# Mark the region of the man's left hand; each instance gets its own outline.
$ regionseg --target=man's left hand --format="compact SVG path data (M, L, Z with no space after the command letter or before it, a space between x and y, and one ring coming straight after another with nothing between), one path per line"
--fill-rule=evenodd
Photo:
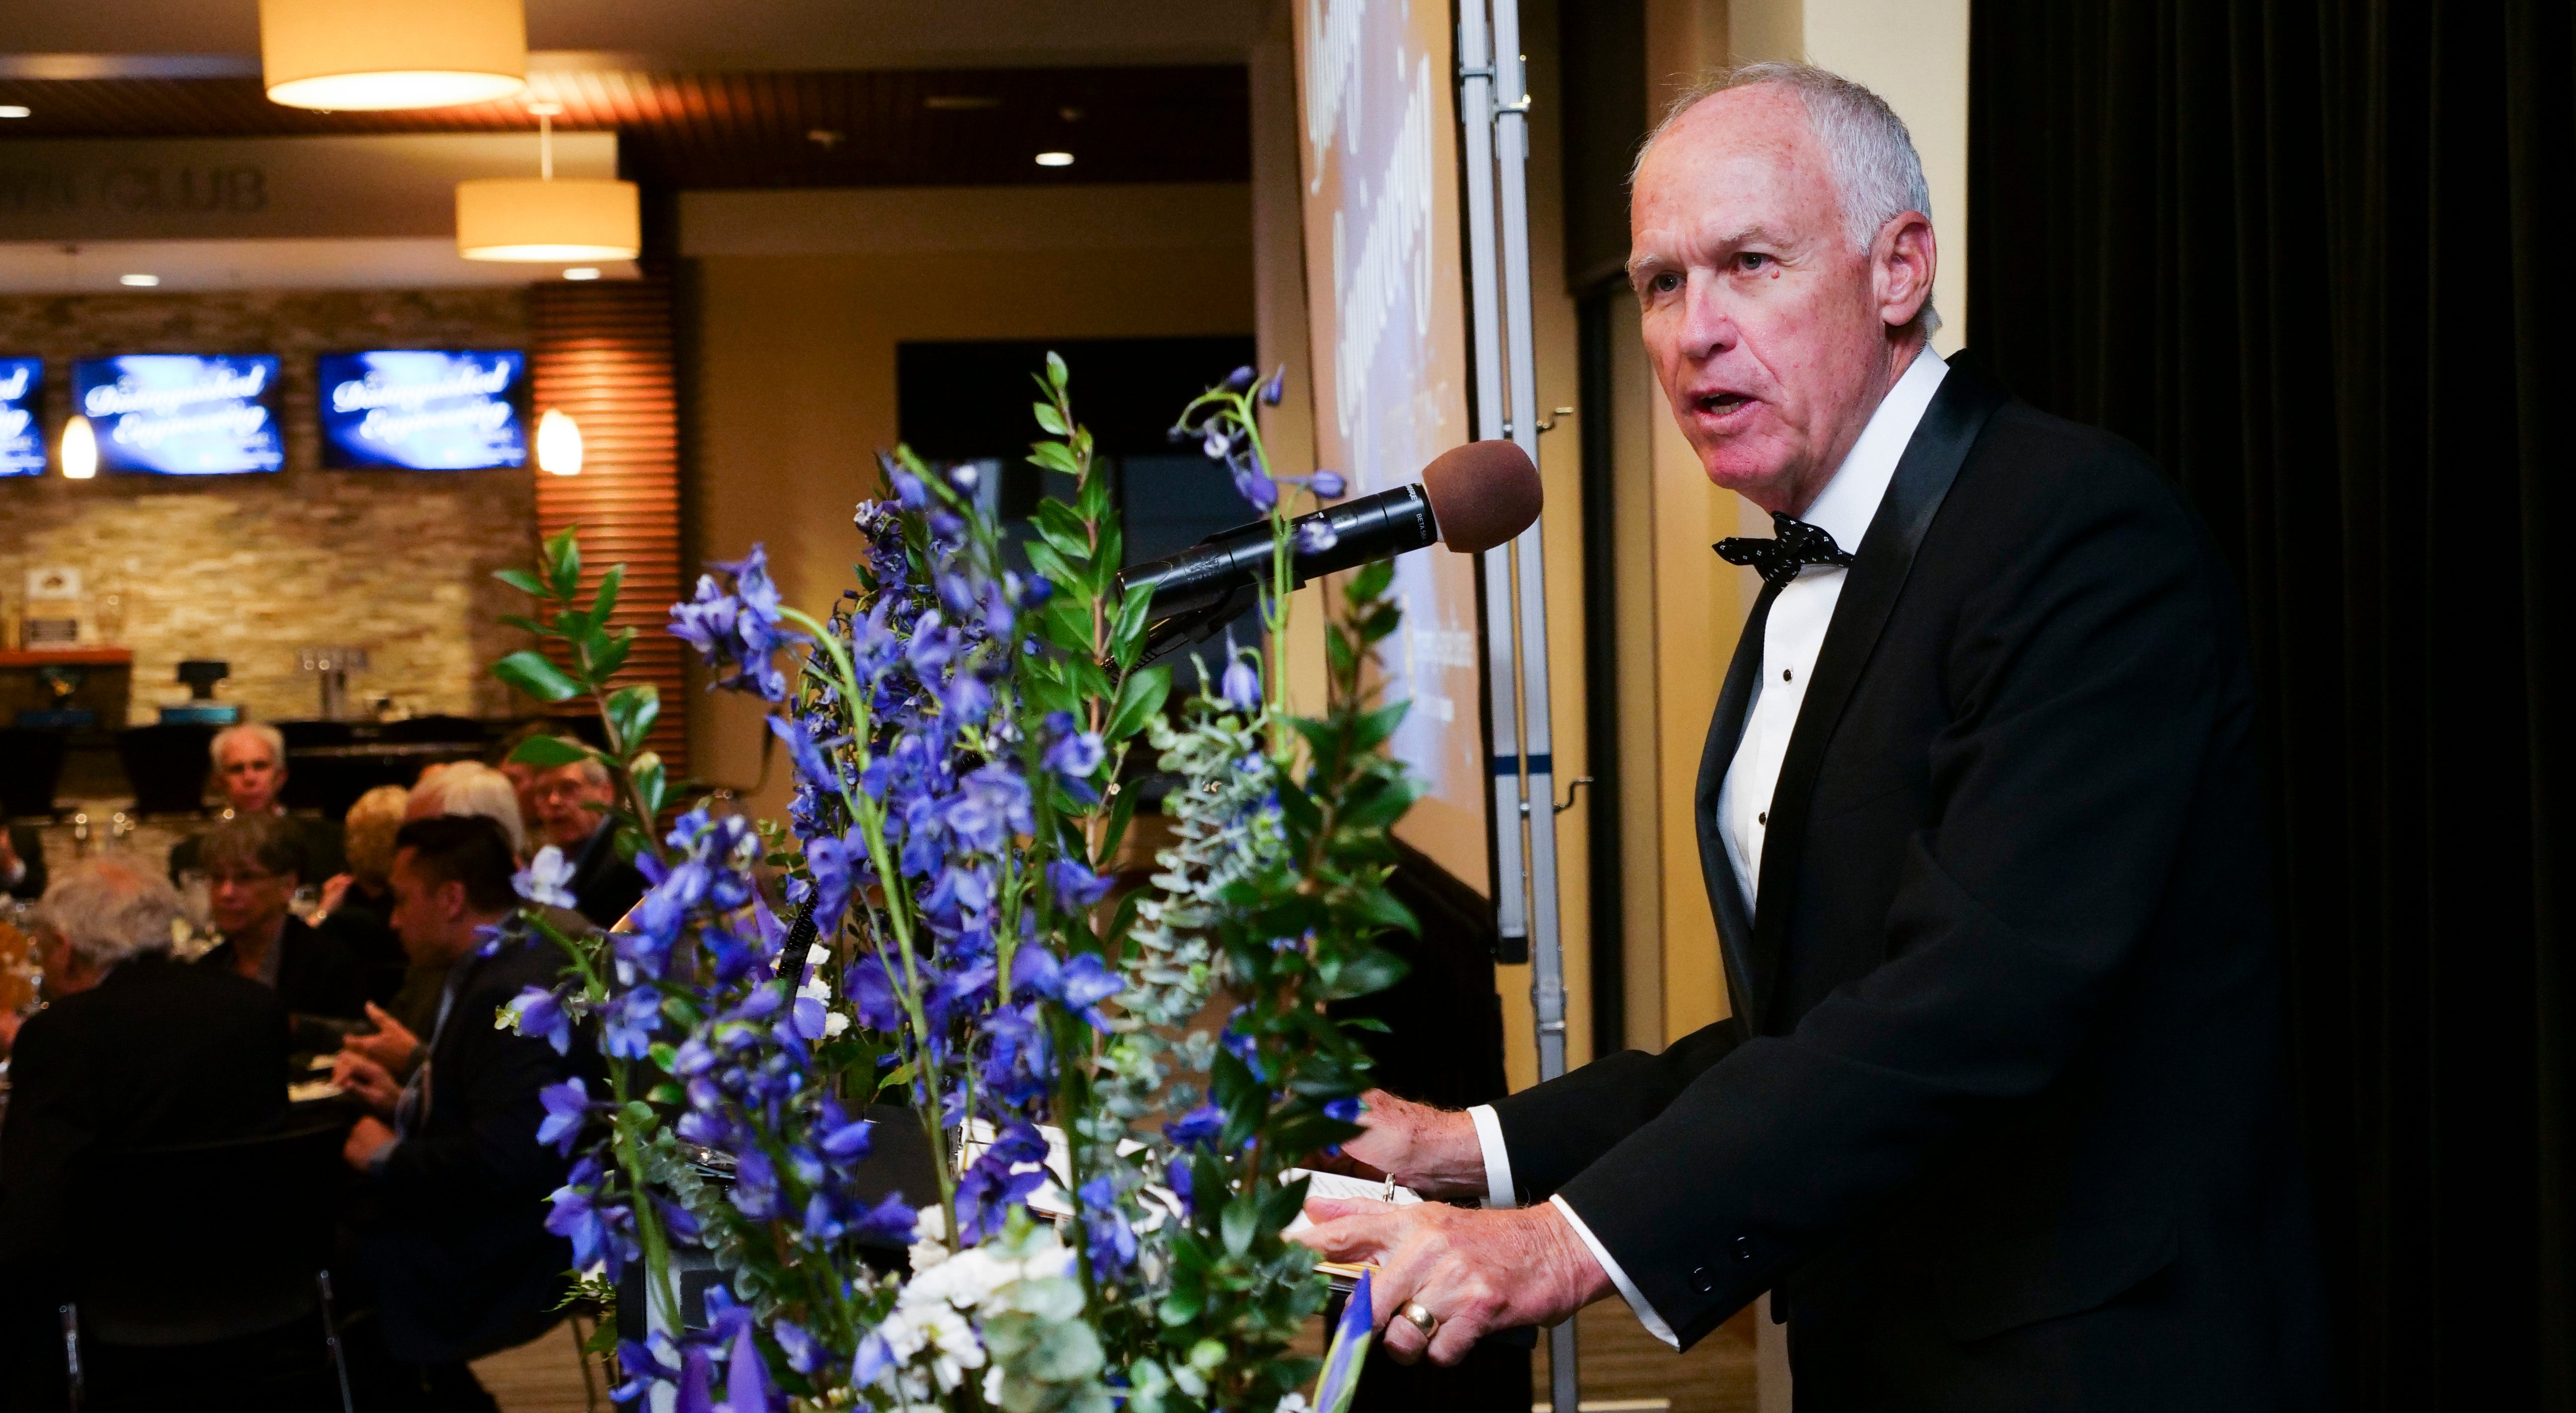
M1374 1321L1385 1331L1381 1344L1397 1362L1413 1364L1427 1352L1435 1364L1454 1365L1485 1335L1499 1329L1557 1323L1612 1290L1612 1283L1564 1217L1552 1204L1516 1211L1473 1211L1432 1203L1396 1206L1365 1199L1315 1200L1305 1206L1316 1225L1293 1237L1332 1260L1376 1263L1372 1284ZM1410 1302L1419 1302L1438 1321L1429 1337L1409 1318L1393 1318Z
M352 1128L344 1144L343 1159L354 1169L362 1173L366 1172L377 1154L395 1141L396 1135L390 1127L371 1116L360 1118Z

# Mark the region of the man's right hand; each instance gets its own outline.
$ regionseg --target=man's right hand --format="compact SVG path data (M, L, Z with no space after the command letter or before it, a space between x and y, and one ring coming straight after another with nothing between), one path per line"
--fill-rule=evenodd
M1449 1111L1397 1097L1378 1089L1362 1095L1363 1112L1357 1122L1367 1131L1342 1145L1343 1169L1372 1177L1387 1176L1430 1199L1479 1198L1487 1193L1483 1152L1472 1120L1466 1112Z
M345 1091L355 1095L371 1110L380 1116L389 1118L394 1112L402 1090L401 1084L393 1079L383 1067L364 1057L344 1050L335 1059L331 1080Z
M375 1035L348 1035L342 1039L342 1053L362 1056L392 1076L407 1078L416 1061L416 1053L420 1047L417 1037L401 1023L373 1003L368 1003L365 1008L369 1019L377 1028Z

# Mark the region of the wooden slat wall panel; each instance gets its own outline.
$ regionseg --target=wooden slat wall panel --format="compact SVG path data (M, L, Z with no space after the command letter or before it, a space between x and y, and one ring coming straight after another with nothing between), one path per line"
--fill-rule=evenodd
M668 608L681 597L680 491L672 294L667 281L537 285L531 292L531 387L535 414L560 408L577 422L585 442L584 469L574 478L536 473L536 512L541 537L579 525L586 587L594 587L608 565L626 565L613 625L636 628L636 641L620 681L651 682L660 693L661 714L649 741L675 776L686 772L686 715L690 702L683 671L684 643L668 634Z

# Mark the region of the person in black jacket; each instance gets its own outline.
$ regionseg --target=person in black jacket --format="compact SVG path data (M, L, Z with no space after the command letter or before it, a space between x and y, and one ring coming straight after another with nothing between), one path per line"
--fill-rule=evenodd
M76 1232L73 1184L83 1166L130 1149L247 1138L278 1123L286 1109L288 1031L285 1012L272 993L234 974L177 963L168 956L182 901L167 881L112 857L67 869L39 906L34 925L49 1007L19 1023L0 1013L0 1051L12 1061L6 1119L0 1126L0 1309L9 1325L0 1345L35 1370L60 1368L51 1295L68 1239ZM16 1383L0 1379L0 1403Z
M275 727L262 723L242 723L219 730L209 741L210 761L226 800L226 819L260 816L282 820L298 851L297 872L305 882L318 885L344 868L339 827L328 820L290 815L279 797L288 776L283 736ZM172 883L184 885L184 876L203 867L202 852L206 836L201 833L179 841L171 850L168 870Z
M338 939L313 929L289 912L304 854L288 821L273 815L245 815L220 823L202 837L201 862L208 878L212 921L225 940L200 959L198 965L231 971L274 990L291 1015L348 1020L364 1019L368 996L369 974Z
M415 958L453 963L423 1061L402 1084L355 1050L343 1051L334 1074L376 1111L357 1121L344 1154L364 1179L366 1201L356 1223L359 1247L381 1314L383 1345L410 1385L466 1407L482 1402L465 1362L534 1338L557 1322L571 1258L567 1242L544 1231L547 1195L564 1181L569 1164L535 1137L543 1115L538 1091L592 1067L586 1046L559 1055L545 1039L494 1027L495 1012L526 987L551 985L564 962L551 944L506 932L488 955L479 932L514 915L513 857L503 831L486 817L445 816L407 822L396 840L394 925Z
M647 882L630 861L620 857L615 846L616 824L605 812L615 804L614 787L605 768L595 759L587 759L550 769L537 776L528 793L537 805L533 822L541 844L557 849L570 870L563 888L574 898L574 909L596 927L613 928L643 895Z
M1928 348L1934 237L1910 140L1876 95L1822 71L1779 64L1687 101L1649 144L1634 185L1632 274L1648 348L1677 419L1713 481L1771 512L1777 535L1718 547L1764 578L1713 717L1696 796L1699 841L1734 1015L1655 1054L1620 1053L1486 1108L1453 1115L1377 1094L1348 1153L1415 1186L1525 1212L1318 1202L1312 1245L1382 1262L1375 1290L1391 1349L1447 1362L1493 1327L1556 1321L1615 1291L1658 1338L1687 1346L1765 1290L1786 1322L1798 1409L2249 1410L2312 1406L2324 1397L2322 1320L2285 1082L2247 648L2229 578L2180 495L2133 447L2034 410Z

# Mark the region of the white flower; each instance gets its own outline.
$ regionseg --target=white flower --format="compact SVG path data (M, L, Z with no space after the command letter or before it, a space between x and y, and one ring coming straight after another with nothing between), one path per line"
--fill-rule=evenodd
M1276 1407L1276 1413L1310 1413L1310 1406L1301 1392L1292 1391L1283 1396Z
M850 1023L849 1015L839 1012L828 1012L825 1018L825 1039L837 1037L847 1029Z
M514 888L521 897L539 904L569 908L575 906L577 900L568 888L574 872L573 863L558 846L547 845L538 852L527 868L512 876Z

